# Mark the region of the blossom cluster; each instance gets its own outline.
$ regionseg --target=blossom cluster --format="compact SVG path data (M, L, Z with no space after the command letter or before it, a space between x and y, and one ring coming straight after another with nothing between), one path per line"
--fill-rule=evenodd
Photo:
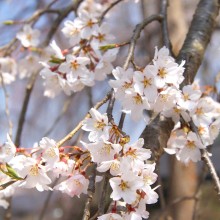
M105 7L101 8L99 4L91 4L87 1L82 4L78 10L78 16L74 21L66 20L62 31L66 38L68 39L71 46L70 48L62 51L53 40L51 46L54 51L54 53L48 62L42 62L44 68L40 73L44 80L45 88L46 86L45 94L46 96L53 97L63 90L68 96L73 92L77 92L81 90L86 86L90 87L94 85L96 80L101 81L105 79L107 75L111 73L113 67L112 63L115 59L118 52L118 48L107 50L100 50L101 46L112 43L114 36L110 34L109 24L98 20Z
M130 219L134 217L137 219L147 218L149 214L146 210L146 204L151 204L157 202L158 196L152 186L156 182L157 176L154 172L155 168L155 164L149 160L151 156L151 150L143 148L144 143L143 138L132 144L129 143L129 137L124 134L116 125L109 122L106 114L102 114L93 108L90 110L91 118L85 119L83 123L82 129L89 132L89 143L81 141L83 147L73 146L65 146L59 148L54 140L44 137L39 143L34 145L31 149L23 148L17 148L8 136L7 141L0 149L0 171L1 178L0 184L2 188L0 192L0 206L7 208L8 204L4 198L12 195L17 187L28 188L35 188L39 191L50 190L58 190L71 196L79 196L83 193L87 194L87 190L89 182L86 172L91 163L97 163L97 170L101 173L109 172L111 176L109 182L113 193L109 196L117 203L123 201L125 212L116 214L126 219ZM62 178L61 182L52 188L50 186L54 178ZM98 219L107 219L104 214ZM114 214L117 210L117 204L114 208Z
M1 188L0 195L0 205L7 209L8 203L4 198L11 196L14 194L16 188L35 188L39 191L50 190L59 190L66 193L71 196L80 196L81 193L87 193L88 179L85 177L81 162L81 155L83 151L79 148L75 146L70 146L58 148L56 142L52 139L45 137L37 144L37 143L31 148L17 148L8 136L5 144L0 147L0 184ZM63 180L52 189L50 185L55 178L60 178ZM70 148L71 152L66 150Z
M82 129L86 131L90 132L88 138L90 143L81 142L90 153L92 162L97 163L97 170L102 173L107 171L111 174L112 178L109 180L112 191L110 196L116 203L112 210L115 214L117 211L117 202L123 201L124 212L116 215L121 216L120 219L137 219L148 218L149 213L146 210L146 204L156 203L158 198L157 193L152 189L151 185L155 183L157 176L154 172L155 168L155 163L153 163L149 160L151 156L151 151L144 148L144 140L140 139L133 144L129 143L129 139L116 125L109 122L106 114L101 114L94 109L90 109L90 113L92 117L85 120ZM109 219L112 214L108 214L99 217L98 219Z
M100 2L96 1L83 1L80 5L77 11L77 16L74 21L66 20L63 27L62 32L65 38L69 41L68 48L61 50L54 40L52 42L49 47L41 48L41 41L40 30L32 28L31 24L25 24L22 30L21 30L16 34L16 38L20 41L23 48L19 54L18 63L12 57L5 57L0 59L1 68L3 79L5 84L9 84L15 80L18 73L20 78L30 77L34 73L40 72L40 74L44 80L45 90L44 95L53 98L63 90L68 96L73 92L77 92L81 90L86 86L93 86L96 81L101 81L105 79L107 75L111 73L113 67L112 63L115 59L118 52L118 47L110 50L102 49L102 46L111 44L115 38L110 32L110 28L108 24L100 19L101 15L110 4L111 1Z
M206 96L201 90L200 86L195 81L193 84L184 86L180 90L180 85L184 79L183 73L184 71L184 61L182 61L180 65L175 62L174 58L171 57L167 48L164 47L159 50L156 48L155 56L151 64L148 65L143 69L136 71L130 68L125 70L120 67L118 67L112 72L116 80L110 80L109 84L115 90L115 96L122 104L122 111L131 115L131 118L135 120L139 120L143 118L143 111L148 110L168 118L172 118L175 125L165 151L170 154L176 154L177 159L185 163L191 161L198 162L201 158L201 154L200 149L204 149L208 146L212 144L219 133L220 125L220 105L210 97ZM145 118L147 123L150 121Z

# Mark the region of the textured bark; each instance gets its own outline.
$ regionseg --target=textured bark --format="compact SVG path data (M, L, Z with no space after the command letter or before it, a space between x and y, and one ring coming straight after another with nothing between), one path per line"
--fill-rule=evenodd
M171 177L169 187L169 204L173 201L178 198L188 197L192 196L193 197L196 191L198 182L196 164L194 163L190 163L186 166L180 162L174 157L170 161L170 173ZM170 5L168 13L169 17L169 21L172 26L171 28L170 35L171 41L173 46L173 50L174 54L178 54L184 42L187 33L187 29L188 29L186 20L184 20L184 11L183 6L181 0L173 0ZM195 200L184 200L174 205L170 211L171 216L176 220L182 220L189 219L189 220L193 218L194 207L195 205ZM190 4L193 6L193 3Z
M211 37L213 31L216 24L216 19L218 15L219 9L219 0L201 0L199 3L195 13L190 27L182 48L177 58L178 63L182 60L186 60L186 69L184 75L185 79L182 85L188 84L192 83L195 77L199 67L200 66L206 49Z
M181 86L187 85L192 83L201 64L203 59L204 53L210 40L213 30L215 26L215 21L218 14L219 8L219 2L216 0L201 0L198 5L191 24L187 35L181 50L177 58L178 63L185 59L186 62L184 75L185 79ZM171 181L172 194L171 197L172 199L180 196L192 196L191 193L195 192L197 180L196 179L196 166L191 164L187 167L174 160L172 166L173 177ZM166 119L162 121L159 117L156 117L151 124L147 126L142 133L141 137L143 137L145 141L147 148L157 149L154 155L157 159L163 152L163 148L165 147L173 127L172 124L171 119ZM177 206L172 210L175 210L172 217L176 220L188 220L192 219L193 211L193 201L186 202L181 202L179 206ZM169 2L172 4L172 1Z

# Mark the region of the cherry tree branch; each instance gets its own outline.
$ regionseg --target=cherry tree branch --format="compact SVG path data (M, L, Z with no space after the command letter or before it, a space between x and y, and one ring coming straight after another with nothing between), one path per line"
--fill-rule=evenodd
M123 1L124 0L118 0L110 4L108 8L102 13L99 19L99 24L101 24L104 18L109 11L115 6L119 3Z
M37 72L33 74L28 83L26 87L26 91L22 107L19 117L17 129L15 140L15 146L19 148L21 140L21 135L22 133L25 120L26 113L27 111L30 98L35 82L38 74L38 72Z
M184 43L176 60L180 63L182 60L186 60L185 70L184 75L185 79L181 86L182 87L185 85L192 83L200 65L201 65L203 59L204 53L210 40L211 35L214 29L216 18L218 14L220 5L218 0L209 0L211 1L204 0L200 0L195 13L190 27ZM147 125L141 135L145 141L145 146L152 146L152 142L155 146L160 146L160 148L156 151L159 157L164 153L163 148L166 147L167 142L170 136L170 134L173 128L173 124L171 119L166 119L162 120L156 116L150 125ZM215 169L210 159L206 150L202 150L202 157L205 162L214 181L219 196L220 194L220 187L219 178Z
M163 18L161 22L162 32L162 36L164 44L169 50L171 53L173 57L172 48L172 47L169 37L168 29L167 18L167 14L168 0L161 0L161 10L160 12L162 16L163 14Z
M202 154L202 158L206 165L209 171L209 172L213 179L215 186L215 188L217 192L219 199L220 197L220 181L218 175L214 166L208 154L207 150L203 149L201 150Z
M131 39L128 54L126 60L123 66L124 69L126 70L128 68L129 64L134 58L134 52L136 44L137 41L140 36L142 30L149 24L154 21L159 21L160 23L163 19L163 15L158 14L156 15L152 15L149 17L145 19L139 24L136 27L134 31L134 33Z
M91 175L89 177L89 184L87 192L87 198L85 206L84 213L82 220L89 220L91 212L90 214L90 208L91 204L95 191L95 186L96 170L97 164L95 163L96 164L92 164L92 168Z
M210 42L211 35L213 31L216 24L216 19L218 15L220 6L218 0L200 0L195 13L187 35L181 50L176 60L180 63L184 59L186 62L185 66L186 68L184 74L185 79L182 86L192 83L201 64L204 56L205 51L209 42Z
M80 130L83 125L83 121L86 119L91 117L90 113L86 113L88 114L84 117L85 118L78 123L78 124L72 131L59 141L57 142L57 146L59 147L63 145L65 142L69 140ZM93 107L94 109L98 109L110 99L111 95L109 92L104 98Z

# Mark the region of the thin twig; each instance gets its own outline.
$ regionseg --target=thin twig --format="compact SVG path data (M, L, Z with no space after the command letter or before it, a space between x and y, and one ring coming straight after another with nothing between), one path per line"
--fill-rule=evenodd
M134 31L134 33L131 39L129 48L128 55L124 64L123 68L126 70L128 68L129 64L133 59L134 55L134 51L136 44L137 40L140 36L142 30L150 23L154 21L159 21L160 23L163 19L163 15L159 14L155 15L152 15L149 17L145 19L139 24L136 27Z
M108 121L111 122L113 119L113 115L112 115L115 99L115 94L113 88L111 91L111 95L108 105L106 113L107 112Z
M47 131L45 132L44 136L47 136L52 132L55 127L60 121L69 108L73 97L75 96L75 93L73 94L64 102L63 107L61 111L54 121L53 123Z
M106 188L109 183L109 174L108 172L104 174L103 179L104 179L103 182L102 192L99 202L100 200L98 207L98 212L97 216L99 216L103 214L104 214L105 209L106 199L107 192Z
M71 5L70 5L64 9L62 9L60 14L59 15L55 20L53 23L49 32L47 35L45 42L44 41L43 45L48 45L51 39L57 30L59 26L65 17L66 18L69 14L70 12L75 11L77 10L79 5L82 1L83 0L79 0L75 1L75 4Z
M87 113L87 114L82 121L80 121L76 127L68 134L64 137L64 138L57 142L57 146L59 147L63 145L66 141L70 140L81 128L83 124L83 122L86 118L90 118L91 117L90 113ZM94 109L98 109L99 108L104 104L110 99L110 93L108 93L104 98L93 107Z
M25 96L19 118L17 129L15 141L16 148L20 146L21 139L21 135L23 130L23 126L25 121L26 111L27 113L28 106L30 99L31 94L37 77L38 73L39 72L37 72L32 75L32 76L26 87L26 91Z
M173 56L172 50L172 46L169 38L168 28L167 19L167 14L168 0L161 0L161 14L163 15L163 19L161 23L162 31L162 33L163 41L166 47L168 48L172 55Z
M202 154L202 158L204 161L213 179L215 186L215 188L217 192L218 197L220 198L220 181L218 175L214 166L210 158L206 149L201 149Z
M123 1L124 0L118 0L110 4L108 8L102 13L99 19L99 20L98 24L99 22L99 26L102 22L106 14L115 6L119 3Z
M95 186L96 170L97 164L93 164L92 167L91 175L89 177L89 184L87 192L87 198L85 206L84 213L82 220L89 220L91 212L90 214L90 210L91 204L95 191Z

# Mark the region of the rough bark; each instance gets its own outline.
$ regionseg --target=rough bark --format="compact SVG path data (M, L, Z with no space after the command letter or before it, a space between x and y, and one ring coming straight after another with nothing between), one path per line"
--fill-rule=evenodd
M178 63L185 59L186 62L184 75L185 79L181 86L187 85L192 83L201 64L203 59L204 53L210 40L213 31L215 26L215 22L219 11L219 0L201 0L198 5L191 24L187 34L186 38L177 58ZM166 119L162 121L157 116L150 125L146 126L141 136L143 137L146 143L146 147L159 149L156 151L157 153L156 157L159 157L163 152L163 147L165 147L171 132L172 128L172 124L171 119ZM186 193L186 197L188 191L194 192L196 184L195 174L196 170L195 166L189 165L189 167L185 167L177 162L174 162L172 166L175 180L175 185L172 198L180 195L178 194L178 190L182 189L182 193ZM185 207L185 212L181 207L180 211L177 207L174 214L173 219L178 220L192 219L192 204L188 203L188 208L186 208L185 204L181 203L182 207ZM183 180L185 177L192 180L192 182L188 183L190 185L186 185ZM188 216L186 216L187 212L190 212ZM173 184L170 185L173 187ZM160 147L158 148L158 144Z

